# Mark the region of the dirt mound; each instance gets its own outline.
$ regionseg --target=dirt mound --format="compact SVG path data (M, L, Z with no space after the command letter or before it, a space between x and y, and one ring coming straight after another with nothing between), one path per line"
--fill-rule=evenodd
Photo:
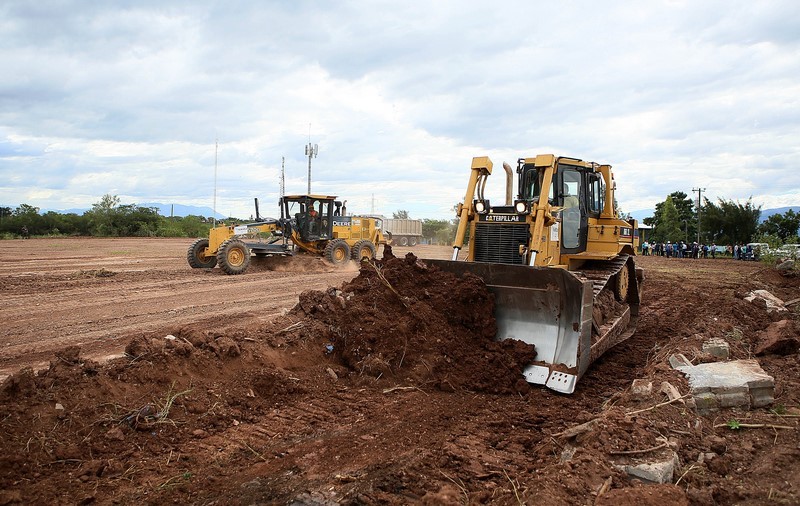
M303 292L291 315L303 318L300 334L314 340L354 375L374 377L390 377L417 385L432 384L445 391L460 389L496 393L527 391L528 387L521 375L522 368L535 359L534 346L512 340L495 342L496 327L493 296L480 278L469 274L461 277L427 265L410 252L402 259L394 257L388 247L382 260L374 263L364 263L357 277L339 289Z
M704 417L680 401L667 403L664 380L686 395L688 381L668 364L671 354L682 353L695 364L714 359L702 351L709 338L728 341L731 360L752 359L759 342L770 335L783 339L797 335L800 306L777 315L735 296L762 288L789 302L798 297L798 278L786 278L753 262L638 258L648 273L637 332L593 363L571 396L537 387L509 395L531 350L511 350L512 360L493 348L519 344L487 342L491 297L475 279L446 277L413 258L387 258L357 274L256 272L234 277L188 269L183 263L185 244L175 244L175 268L164 266L163 240L131 242L131 251L154 248L153 270L116 263L62 265L60 273L49 273L56 262L17 252L7 264L21 271L0 283L6 294L8 315L3 343L29 355L34 350L51 360L41 371L19 370L0 386L0 504L487 504L794 504L800 502L800 378L800 355L790 347L772 348L756 359L775 380L775 404L755 410L724 409ZM617 466L660 462L677 462L670 484L652 485L628 475ZM86 358L100 347L118 354L127 343L125 356L100 364ZM114 277L76 277L74 272L103 265L120 272ZM122 251L117 242L80 242L88 250ZM634 378L653 384L651 393L631 392ZM55 346L55 337L64 335L66 344L85 342L83 349ZM93 339L79 332L81 323L90 320ZM302 289L309 289L296 308L289 313ZM100 293L103 305L86 304ZM34 257L41 272L23 262ZM37 303L57 296L59 305ZM451 249L444 247L440 258L450 258ZM136 295L137 312L127 313ZM37 247L37 256L52 249Z

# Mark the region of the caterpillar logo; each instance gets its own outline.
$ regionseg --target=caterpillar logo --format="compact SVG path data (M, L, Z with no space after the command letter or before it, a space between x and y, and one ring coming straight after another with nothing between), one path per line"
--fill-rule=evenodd
M480 221L493 222L523 222L523 216L519 215L493 214L489 214L485 215L480 215Z

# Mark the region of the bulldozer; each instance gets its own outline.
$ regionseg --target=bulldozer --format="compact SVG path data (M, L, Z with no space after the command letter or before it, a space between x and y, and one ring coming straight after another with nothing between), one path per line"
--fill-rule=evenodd
M192 268L212 268L218 265L226 274L241 274L247 270L252 256L292 256L298 249L312 255L322 257L335 266L342 266L351 260L374 259L378 245L387 244L381 229L381 220L369 217L355 216L346 216L346 202L339 202L336 196L318 195L288 195L279 199L280 218L261 218L256 198L256 218L255 222L239 225L223 225L210 229L208 238L197 239L187 250L187 261Z
M643 272L635 266L634 259L638 233L637 221L619 218L614 195L616 186L610 166L573 158L545 154L517 160L518 193L513 200L513 169L506 163L502 164L507 174L505 205L493 206L485 196L485 185L494 165L488 157L473 157L465 199L456 207L458 224L451 260L426 260L431 264L457 274L472 273L482 278L495 297L495 315L497 322L497 340L516 339L535 345L537 359L523 370L528 383L542 384L556 391L571 394L591 363L609 349L633 335L638 317ZM469 246L466 258L458 259L469 231Z

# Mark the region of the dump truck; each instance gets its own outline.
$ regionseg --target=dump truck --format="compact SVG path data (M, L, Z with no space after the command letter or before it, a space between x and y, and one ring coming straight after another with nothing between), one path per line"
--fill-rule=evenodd
M393 245L406 246L414 246L421 242L422 236L422 221L413 219L404 219L388 218L383 220L383 229L388 239Z
M292 256L299 250L324 258L333 265L340 266L351 260L374 259L379 245L386 244L379 219L368 217L346 215L346 208L335 196L319 195L289 195L279 199L280 218L261 218L256 199L256 222L239 225L223 225L210 229L208 238L197 239L187 250L187 261L192 268L212 268L218 265L226 274L240 274L246 271L252 256Z
M619 218L614 195L616 187L610 165L547 154L517 160L518 193L513 200L513 170L507 163L503 164L507 174L505 203L493 206L485 196L485 185L494 165L488 157L474 157L464 202L457 206L458 224L451 261L427 260L432 264L456 274L472 273L482 278L495 297L495 314L497 322L497 339L517 339L536 346L536 360L525 368L523 374L529 383L542 384L558 392L571 394L591 363L609 349L633 335L638 315L643 274L634 264L637 221ZM467 229L471 236L466 258L460 258Z

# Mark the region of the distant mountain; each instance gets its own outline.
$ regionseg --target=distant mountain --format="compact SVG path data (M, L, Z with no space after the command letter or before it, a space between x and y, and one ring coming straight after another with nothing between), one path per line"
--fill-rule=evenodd
M653 209L647 209L645 210L639 210L630 212L631 217L635 219L641 224L645 218L651 217L655 214Z
M147 203L136 203L137 207L156 208L161 216L167 216L183 217L191 215L207 217L213 217L214 213L212 208L208 207L191 206L179 204ZM71 209L40 209L40 213L55 212L61 214L75 214L82 215L91 209L85 208L73 208ZM224 219L229 218L218 212L215 217L218 219Z
M771 209L762 210L760 218L760 221L763 222L773 215L778 214L783 214L792 209L796 213L800 213L800 206L792 206L790 207L786 207Z
M218 212L214 215L213 209L209 207L201 207L178 204L148 203L136 204L141 207L145 207L156 208L160 215L168 217L170 216L183 217L190 215L209 217L215 217L218 219L225 219L228 217Z
M796 213L800 212L800 206L792 206L790 207L785 207L769 209L762 209L760 217L760 222L764 222L771 216L777 214L783 214L791 209ZM630 216L642 223L645 218L651 217L655 214L655 209L647 209L643 210L639 210L630 212Z

